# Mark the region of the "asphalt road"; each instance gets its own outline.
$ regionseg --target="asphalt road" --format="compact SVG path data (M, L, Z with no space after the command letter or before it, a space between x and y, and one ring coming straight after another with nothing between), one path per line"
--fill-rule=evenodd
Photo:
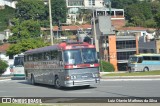
M158 80L105 80L103 79L100 84L89 87L90 88L84 87L76 87L72 88L56 89L52 86L48 85L41 85L43 84L37 85L35 86L30 84L24 80L10 80L0 81L0 97L160 97L160 80L156 79Z

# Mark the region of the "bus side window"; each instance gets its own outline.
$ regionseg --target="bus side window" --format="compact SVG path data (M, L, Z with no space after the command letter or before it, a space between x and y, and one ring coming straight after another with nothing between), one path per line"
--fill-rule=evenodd
M142 63L143 60L141 56L140 58L139 56L137 64L138 63Z

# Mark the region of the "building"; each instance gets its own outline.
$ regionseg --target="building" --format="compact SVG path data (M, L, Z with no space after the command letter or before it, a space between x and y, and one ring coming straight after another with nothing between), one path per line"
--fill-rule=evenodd
M13 8L16 8L16 5L17 1L11 0L0 0L0 7L4 7L6 5Z
M73 22L77 22L77 18L80 13L81 9L92 10L94 8L104 8L104 0L66 0L67 10L68 8L68 14L67 23L70 24ZM82 22L78 22L81 23L83 23L83 19Z
M62 39L60 38L64 39L62 38L67 39L67 35L63 35L64 32L65 34L65 32L69 34L70 33L76 37L76 36L80 30L81 31L82 31L88 34L91 32L92 25L88 24L83 24L85 25L73 25L65 26L61 26L61 28L60 28L57 26L53 26L53 34L55 38ZM50 28L41 28L41 31L44 32L49 32L50 30ZM47 39L50 39L50 36L47 36ZM41 35L44 36L46 35Z
M95 9L94 12L95 17L102 16L111 16L112 25L117 29L117 28L121 28L121 27L125 26L125 20L124 13L124 9L120 9L110 8L111 9L107 8L101 8L99 9Z
M128 60L130 55L132 55L138 53L138 37L134 35L131 34L127 35L117 35L117 30L113 27L111 19L111 16L98 16L95 21L96 27L96 34L97 38L99 41L99 53L102 60L108 61L113 64L117 72L118 71L122 71L126 70Z

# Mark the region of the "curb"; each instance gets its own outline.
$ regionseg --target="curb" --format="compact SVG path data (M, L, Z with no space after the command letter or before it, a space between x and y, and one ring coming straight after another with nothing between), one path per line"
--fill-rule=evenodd
M160 75L154 75L140 76L103 76L102 74L101 79L160 79Z

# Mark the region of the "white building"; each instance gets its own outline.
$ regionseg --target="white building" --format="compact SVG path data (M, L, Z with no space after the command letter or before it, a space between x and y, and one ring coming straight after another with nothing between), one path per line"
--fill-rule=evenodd
M75 21L76 23L76 18L78 13L80 9L86 9L99 8L103 8L104 6L104 0L66 0L66 4L68 9L68 15L71 20L70 19L70 21L70 23L72 19L72 21ZM67 20L68 22L69 22L69 20Z
M16 8L16 5L17 1L9 0L0 0L0 6L2 7L6 5L13 8Z

